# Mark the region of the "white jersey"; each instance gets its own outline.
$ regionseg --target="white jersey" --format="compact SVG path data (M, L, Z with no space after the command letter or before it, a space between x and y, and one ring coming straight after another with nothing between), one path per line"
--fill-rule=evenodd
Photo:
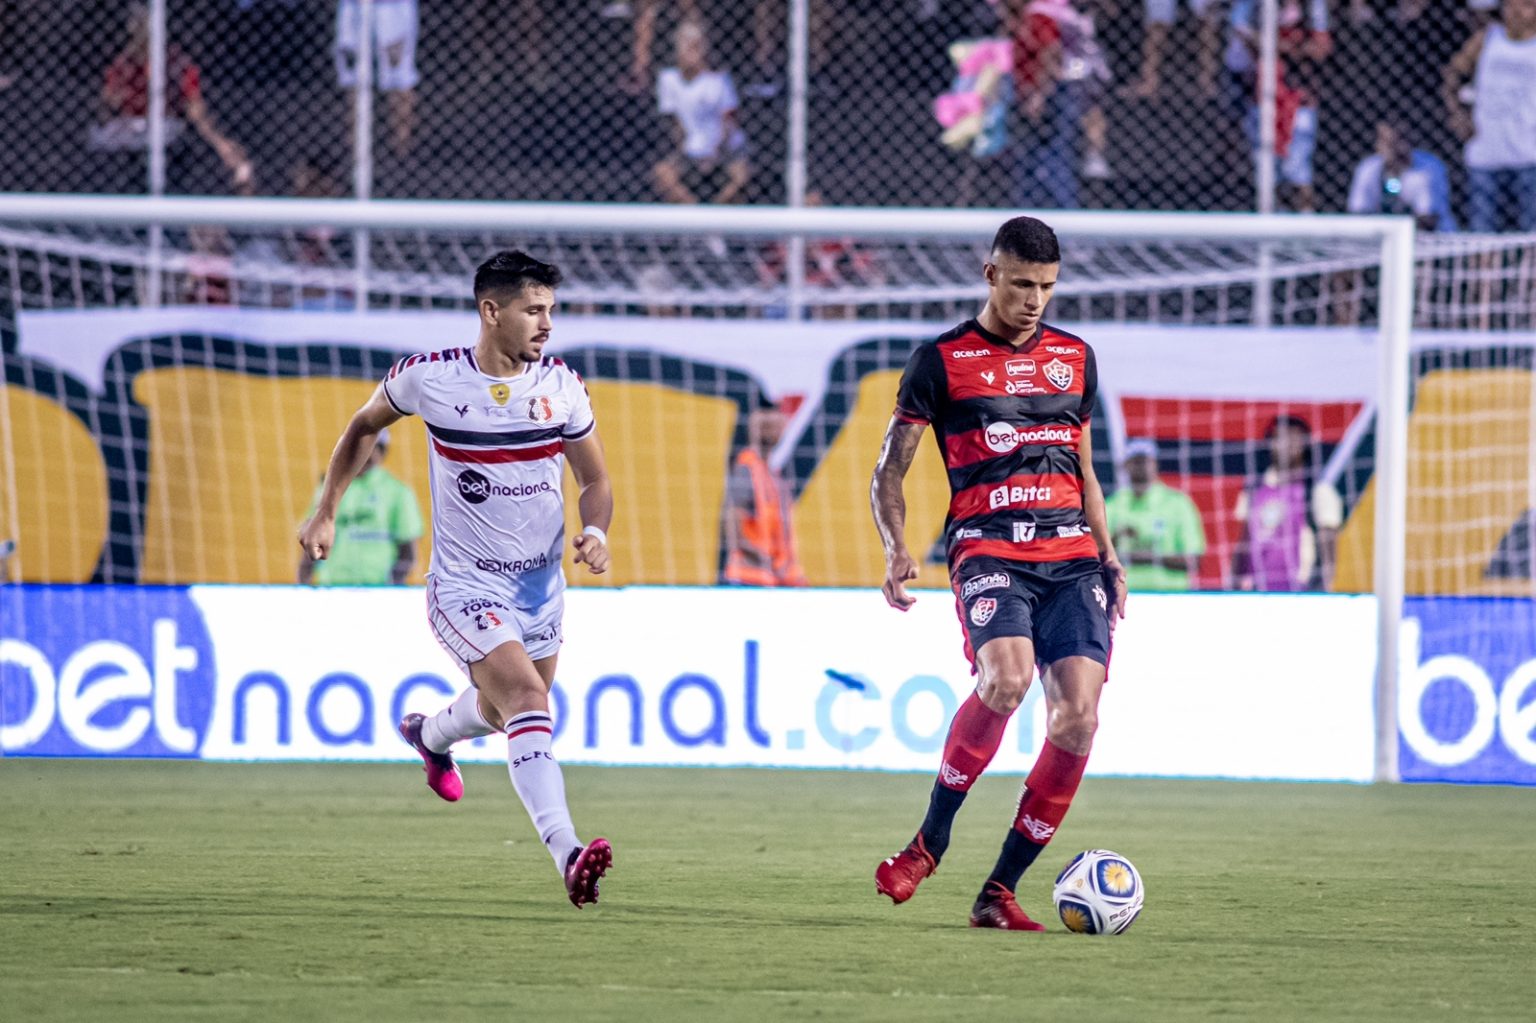
M561 564L564 535L563 475L565 442L586 438L596 427L589 396L579 375L558 358L545 357L516 377L498 378L482 373L470 348L454 348L400 359L382 382L385 395L398 413L420 415L428 429L433 542L430 572L439 579L505 594L517 608L536 609L560 594L565 584Z
M678 68L669 67L662 70L657 78L658 110L660 114L677 116L684 130L684 152L692 159L711 160L737 154L746 147L745 133L738 126L727 135L726 115L738 108L737 96L729 73L720 71L703 71L689 81Z
M1467 144L1464 152L1466 166L1476 169L1522 168L1536 166L1536 36L1518 42L1510 39L1502 25L1494 21L1487 27L1474 78L1475 98L1473 109L1474 136Z

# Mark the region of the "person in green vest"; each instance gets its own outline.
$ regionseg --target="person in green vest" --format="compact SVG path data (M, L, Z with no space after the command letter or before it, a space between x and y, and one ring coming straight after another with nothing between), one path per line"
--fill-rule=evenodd
M1159 481L1156 442L1145 437L1128 440L1123 467L1129 485L1121 487L1106 500L1107 519L1114 545L1126 566L1129 589L1142 592L1190 590L1200 556L1206 551L1206 540L1200 513L1188 495Z
M336 512L336 542L325 561L316 562L304 556L298 565L298 583L305 585L401 585L406 581L416 561L416 544L423 533L423 525L414 491L382 467L389 443L389 430L380 431L375 446L362 471L345 492ZM308 516L315 514L316 502L312 501Z

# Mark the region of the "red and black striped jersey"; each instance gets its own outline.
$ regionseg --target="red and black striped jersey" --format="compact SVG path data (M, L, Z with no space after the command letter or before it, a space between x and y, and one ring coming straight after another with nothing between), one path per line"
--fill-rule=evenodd
M951 572L970 556L985 555L1027 562L1052 562L1099 555L1084 514L1080 437L1089 422L1098 386L1094 351L1083 339L1043 324L1033 336L1017 348L971 319L915 350L909 360L898 391L896 415L901 421L931 425L946 466L952 495L944 532Z

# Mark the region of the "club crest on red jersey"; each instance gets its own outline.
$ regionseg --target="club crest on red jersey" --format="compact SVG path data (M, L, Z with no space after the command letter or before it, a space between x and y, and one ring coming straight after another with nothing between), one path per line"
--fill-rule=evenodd
M527 410L528 418L535 423L542 423L550 421L553 417L553 408L549 396L535 396L528 400Z
M1072 366L1059 359L1054 359L1043 367L1043 372L1047 380L1059 390L1065 391L1071 387L1074 379L1075 373Z
M994 616L997 609L997 599L988 597L984 597L975 601L971 608L969 618L976 627L984 627Z

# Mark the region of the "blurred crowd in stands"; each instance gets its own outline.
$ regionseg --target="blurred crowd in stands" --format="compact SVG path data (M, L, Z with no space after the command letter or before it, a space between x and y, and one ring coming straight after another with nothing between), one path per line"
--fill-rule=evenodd
M1254 209L1259 138L1259 0L809 0L806 69L809 183L819 200L838 205L1001 205L1040 208ZM787 112L787 0L373 0L374 195L411 197L746 203L783 202ZM1280 0L1274 134L1276 209L1412 213L1426 230L1536 231L1536 0ZM259 195L351 195L361 24L359 0L168 0L167 191ZM0 0L0 190L141 192L147 189L148 15L145 5L114 0Z

